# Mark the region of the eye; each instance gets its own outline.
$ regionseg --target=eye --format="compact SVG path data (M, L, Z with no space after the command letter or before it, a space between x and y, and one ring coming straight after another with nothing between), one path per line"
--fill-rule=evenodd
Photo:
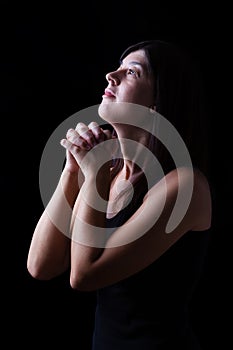
M127 74L132 75L138 76L138 75L137 71L131 68L129 68L127 72Z

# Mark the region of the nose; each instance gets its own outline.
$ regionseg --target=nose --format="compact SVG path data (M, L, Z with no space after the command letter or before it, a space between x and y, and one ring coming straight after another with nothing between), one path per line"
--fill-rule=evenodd
M116 71L112 72L110 72L106 74L106 79L108 82L109 83L110 83L114 85L118 85L120 82L119 76L118 76Z

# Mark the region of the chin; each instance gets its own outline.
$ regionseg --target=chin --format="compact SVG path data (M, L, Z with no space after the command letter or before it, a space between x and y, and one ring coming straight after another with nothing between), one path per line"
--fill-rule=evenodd
M98 111L100 118L111 124L117 123L126 124L142 127L144 127L146 120L148 124L148 115L149 111L148 107L145 107L137 104L126 102L117 102L103 101L99 106ZM151 120L150 113L149 115Z
M101 118L109 123L124 123L128 119L127 116L132 116L131 110L133 105L125 102L116 102L106 101L104 100L99 106L98 111L99 115ZM129 114L129 110L130 108L130 112Z
M105 101L102 101L98 108L98 113L101 119L105 120L105 121L109 122L108 117L110 114L111 116L111 109L109 105L110 105L110 103Z
M101 101L103 102L99 105L98 112L100 118L111 124L116 123L124 122L126 114L126 105L125 103L106 101Z

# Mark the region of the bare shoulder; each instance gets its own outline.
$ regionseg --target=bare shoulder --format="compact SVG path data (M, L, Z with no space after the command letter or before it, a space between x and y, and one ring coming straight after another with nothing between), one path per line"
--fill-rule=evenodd
M146 200L151 195L152 202L154 199L155 201L159 191L166 187L166 207L169 208L170 214L173 211L175 217L179 220L179 216L184 217L183 223L187 230L205 230L210 228L211 224L211 215L212 211L210 187L206 177L200 170L186 167L180 167L170 172L158 183L151 189L145 199Z
M209 184L204 174L197 169L185 167L181 167L171 171L150 189L144 199L144 204L149 202L151 207L156 208L156 203L163 203L163 208L161 213L167 221L166 232L172 232L174 228L179 227L179 231L181 235L186 232L192 230L199 231L209 229L211 224L211 196Z

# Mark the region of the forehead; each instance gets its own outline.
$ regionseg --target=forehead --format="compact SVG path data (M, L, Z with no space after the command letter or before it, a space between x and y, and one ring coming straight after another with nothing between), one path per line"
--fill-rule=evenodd
M132 52L127 55L123 60L122 63L125 64L131 63L138 64L139 64L146 67L148 65L148 61L145 53L144 50L139 50Z

